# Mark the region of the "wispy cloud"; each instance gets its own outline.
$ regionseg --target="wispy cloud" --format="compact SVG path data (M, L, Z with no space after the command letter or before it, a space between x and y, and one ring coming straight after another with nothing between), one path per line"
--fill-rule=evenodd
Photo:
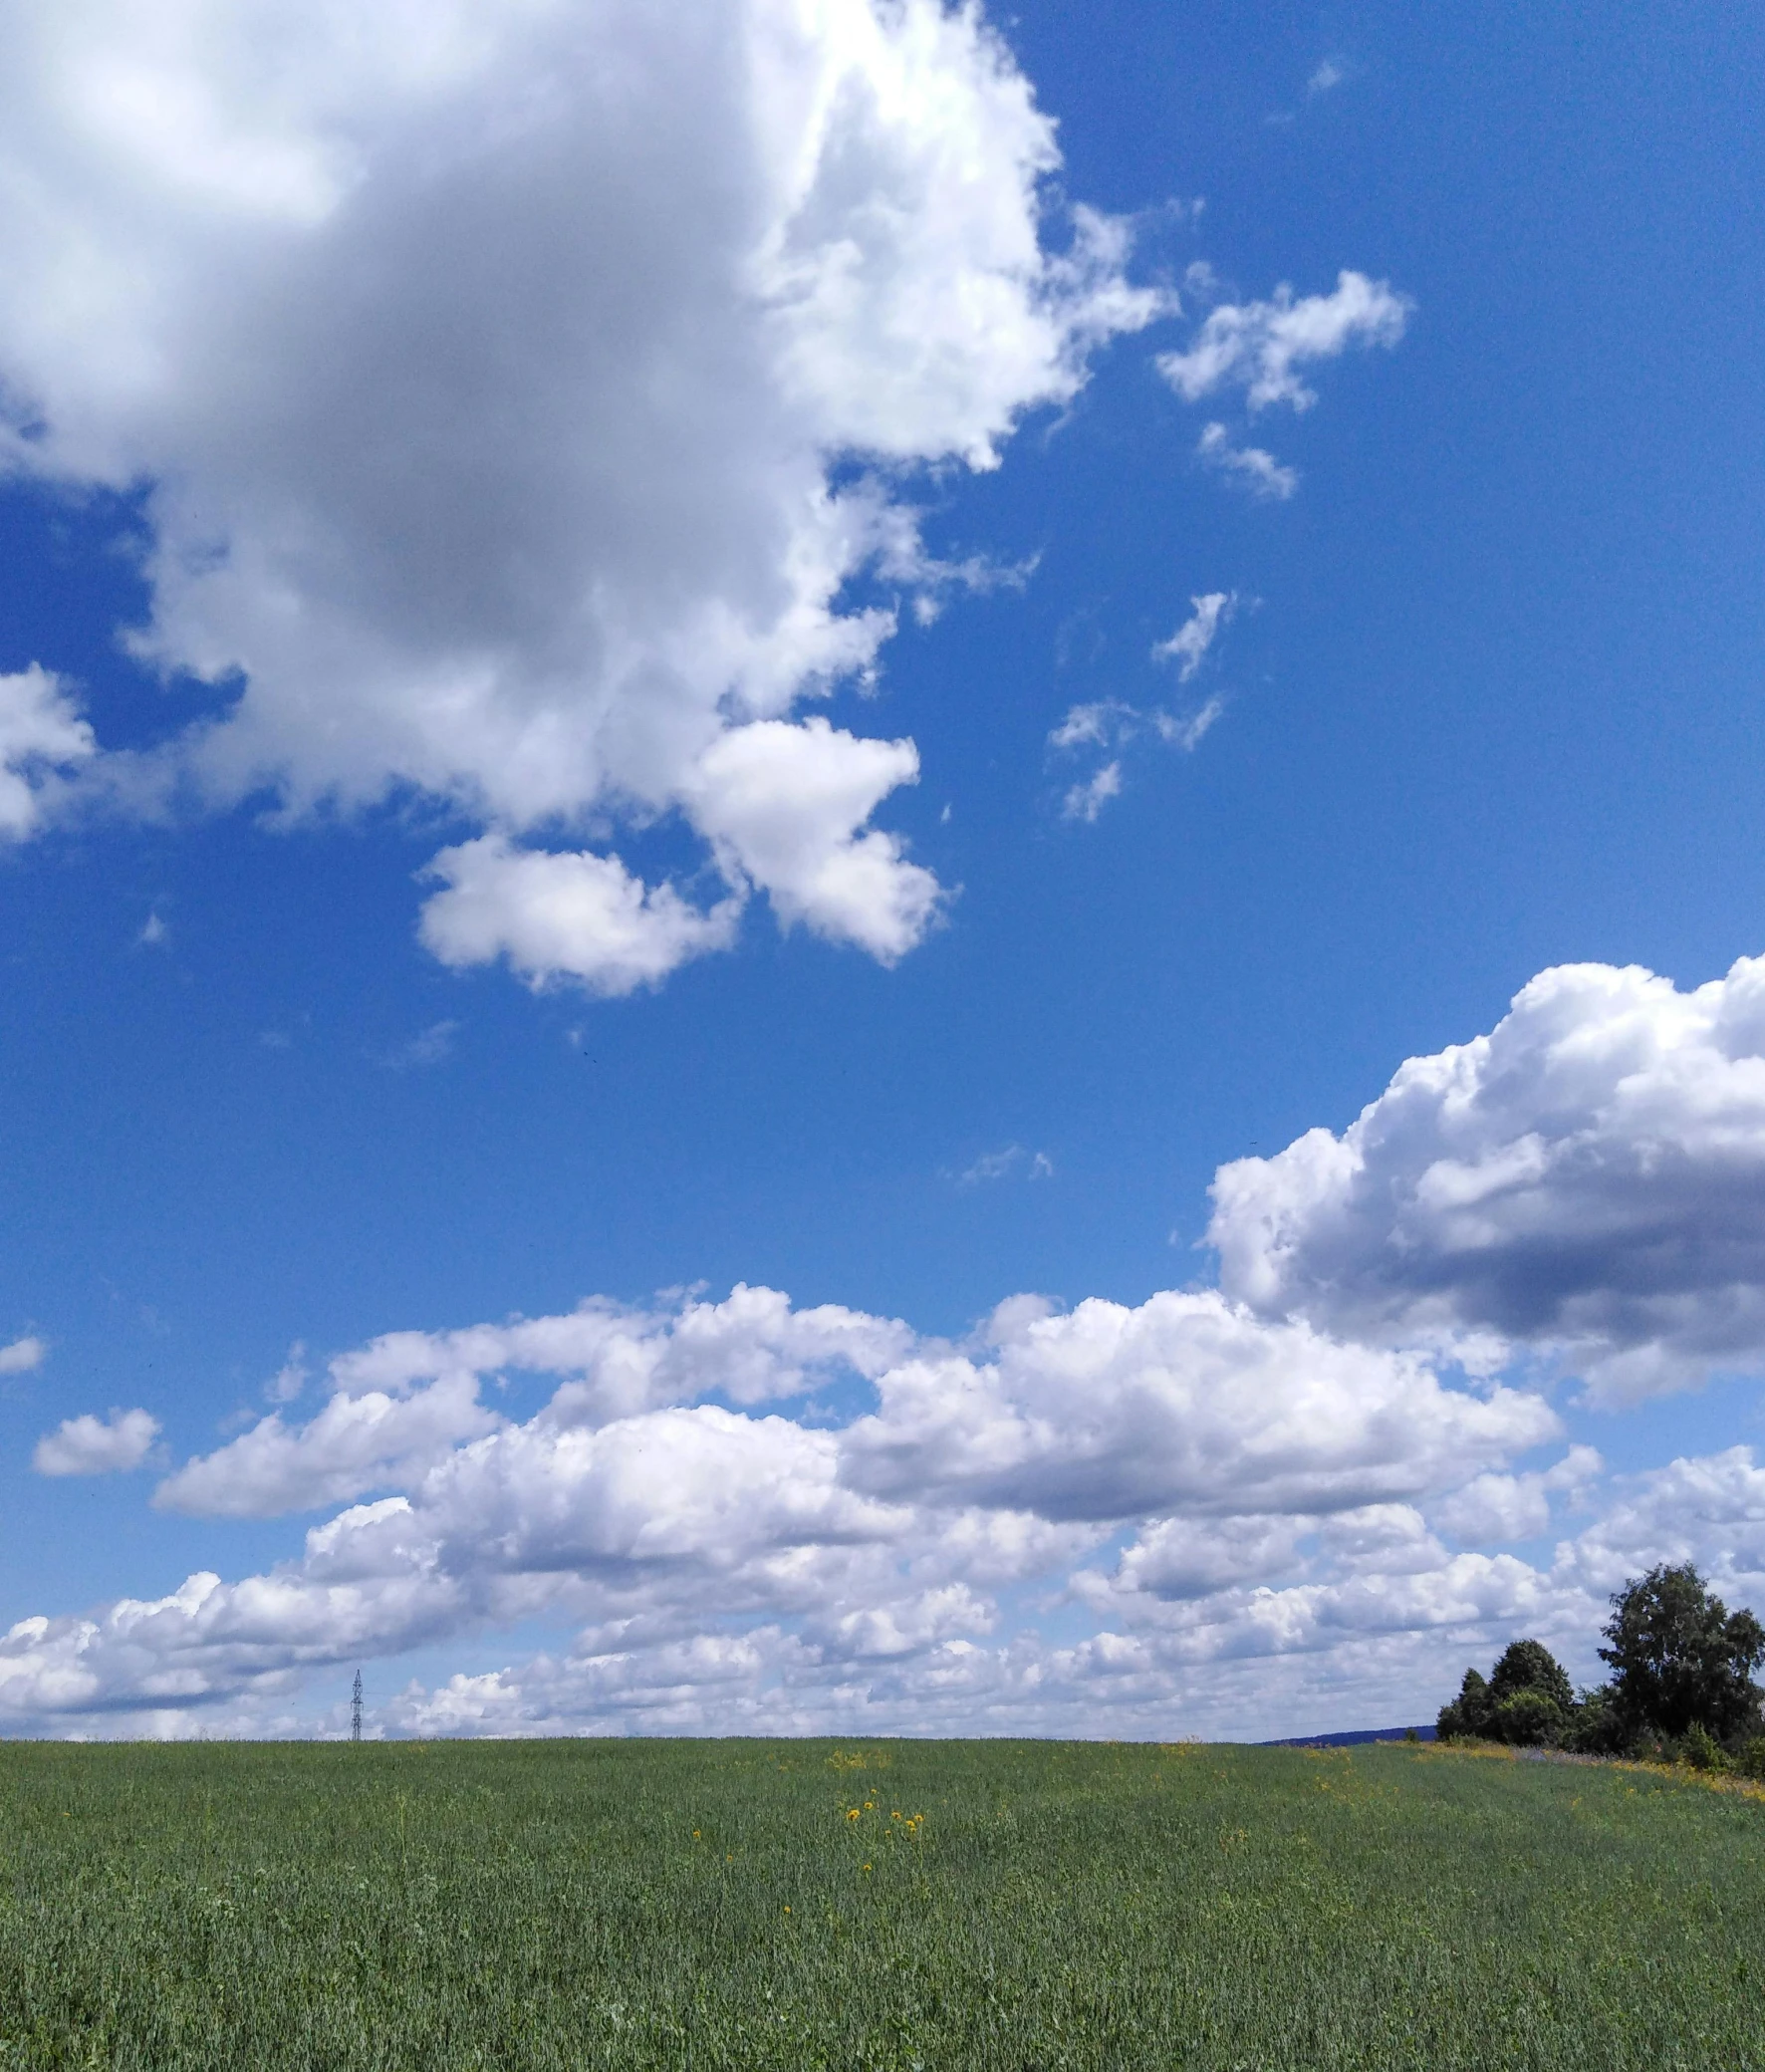
M404 1070L436 1065L446 1061L453 1054L454 1040L460 1026L456 1020L447 1019L433 1023L387 1054L382 1062L391 1070Z
M1073 706L1063 721L1049 735L1049 745L1057 750L1070 751L1088 745L1106 746L1112 741L1130 737L1139 716L1135 708L1121 700L1107 699Z
M1151 716L1162 741L1185 752L1192 752L1224 711L1224 699L1217 694L1211 697L1193 714L1182 720L1160 710Z
M1309 98L1316 98L1333 90L1344 82L1348 75L1345 64L1338 58L1326 57L1316 68L1307 83L1306 91Z
M1250 412L1283 403L1300 412L1312 407L1318 397L1299 376L1301 366L1339 357L1352 346L1391 348L1402 338L1413 304L1387 283L1345 269L1332 293L1296 298L1290 286L1282 282L1268 300L1216 306L1208 315L1188 351L1160 354L1155 363L1159 373L1185 400L1196 401L1225 388L1243 388Z
M971 1186L1021 1176L1031 1180L1053 1176L1056 1167L1045 1152L1030 1152L1020 1145L1014 1143L999 1151L981 1155L971 1165L954 1175L958 1185Z
M1238 598L1236 592L1217 592L1191 598L1191 617L1165 641L1155 644L1151 650L1152 659L1176 661L1179 681L1189 681L1201 665L1218 633L1229 623L1237 608Z
M1212 421L1205 426L1196 447L1201 460L1228 476L1258 499L1288 500L1296 493L1300 478L1297 469L1278 461L1270 451L1257 446L1234 447L1223 423Z
M1105 761L1089 776L1073 783L1063 793L1062 818L1091 825L1124 787L1123 750L1141 735L1150 734L1165 746L1191 753L1224 712L1226 699L1216 693L1190 713L1174 713L1160 707L1138 708L1117 697L1074 704L1048 737L1050 750L1068 756L1091 750ZM1179 682L1189 682L1208 659L1210 650L1243 602L1237 591L1217 591L1191 597L1191 614L1173 634L1152 646L1149 656L1155 661L1176 663Z
M1067 791L1063 802L1062 818L1094 823L1106 804L1121 793L1123 787L1120 761L1111 761L1088 779L1075 784Z
M310 1378L310 1372L305 1363L306 1344L297 1340L290 1348L285 1364L266 1385L263 1392L266 1400L274 1404L291 1403L301 1395Z

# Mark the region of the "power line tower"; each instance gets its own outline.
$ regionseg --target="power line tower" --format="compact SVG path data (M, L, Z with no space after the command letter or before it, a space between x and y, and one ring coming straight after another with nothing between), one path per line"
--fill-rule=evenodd
M354 1681L351 1707L351 1742L359 1743L362 1738L363 1708L364 1702L362 1675L358 1669Z

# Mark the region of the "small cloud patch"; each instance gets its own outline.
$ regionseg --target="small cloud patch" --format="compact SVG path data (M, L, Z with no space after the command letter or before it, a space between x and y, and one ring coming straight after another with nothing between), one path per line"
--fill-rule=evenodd
M159 1422L143 1409L113 1410L104 1421L90 1414L64 1421L54 1432L43 1435L34 1449L32 1464L37 1473L49 1476L88 1476L130 1471L142 1465L161 1429Z

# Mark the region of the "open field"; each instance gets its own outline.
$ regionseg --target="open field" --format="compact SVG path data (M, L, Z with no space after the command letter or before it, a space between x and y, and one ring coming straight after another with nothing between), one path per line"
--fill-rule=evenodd
M611 2066L844 2068L1268 2067L1588 2068L1765 2067L1765 1805L1638 1771L1496 1760L1388 1746L1340 1752L1073 1743L572 1742L420 1745L0 1746L0 2066L429 2068Z

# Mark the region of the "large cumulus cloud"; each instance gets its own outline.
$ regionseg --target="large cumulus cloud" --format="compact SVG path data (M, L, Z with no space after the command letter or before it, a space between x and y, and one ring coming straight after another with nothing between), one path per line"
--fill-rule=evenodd
M916 748L801 714L802 701L874 672L899 593L952 579L922 552L905 478L929 464L989 468L1024 411L1071 398L1099 342L1147 324L1165 299L1126 284L1123 228L1082 210L1044 240L1044 184L1059 162L1053 125L980 13L927 0L696 0L663 10L631 0L201 1L142 10L112 0L71 0L0 21L0 466L144 495L152 608L134 648L167 675L211 686L202 712L156 752L98 759L74 709L39 675L12 676L13 721L0 712L0 832L30 833L70 763L137 807L270 793L288 813L416 789L476 826L435 858L423 938L455 965L506 955L524 976L622 993L733 938L743 901L762 890L780 917L891 960L933 924L941 888L872 816L918 769ZM609 845L620 832L673 816L700 840L698 875L646 885ZM865 570L882 579L878 602L851 603L847 586Z
M1758 1371L1765 1362L1765 960L1741 958L1724 977L1687 992L1638 966L1564 965L1532 979L1491 1034L1407 1063L1341 1137L1315 1129L1275 1158L1242 1160L1219 1170L1209 1239L1219 1250L1222 1288L1264 1315L1303 1315L1326 1329L1378 1342L1441 1345L1488 1369L1530 1350L1561 1360L1607 1404L1685 1384L1715 1370Z

